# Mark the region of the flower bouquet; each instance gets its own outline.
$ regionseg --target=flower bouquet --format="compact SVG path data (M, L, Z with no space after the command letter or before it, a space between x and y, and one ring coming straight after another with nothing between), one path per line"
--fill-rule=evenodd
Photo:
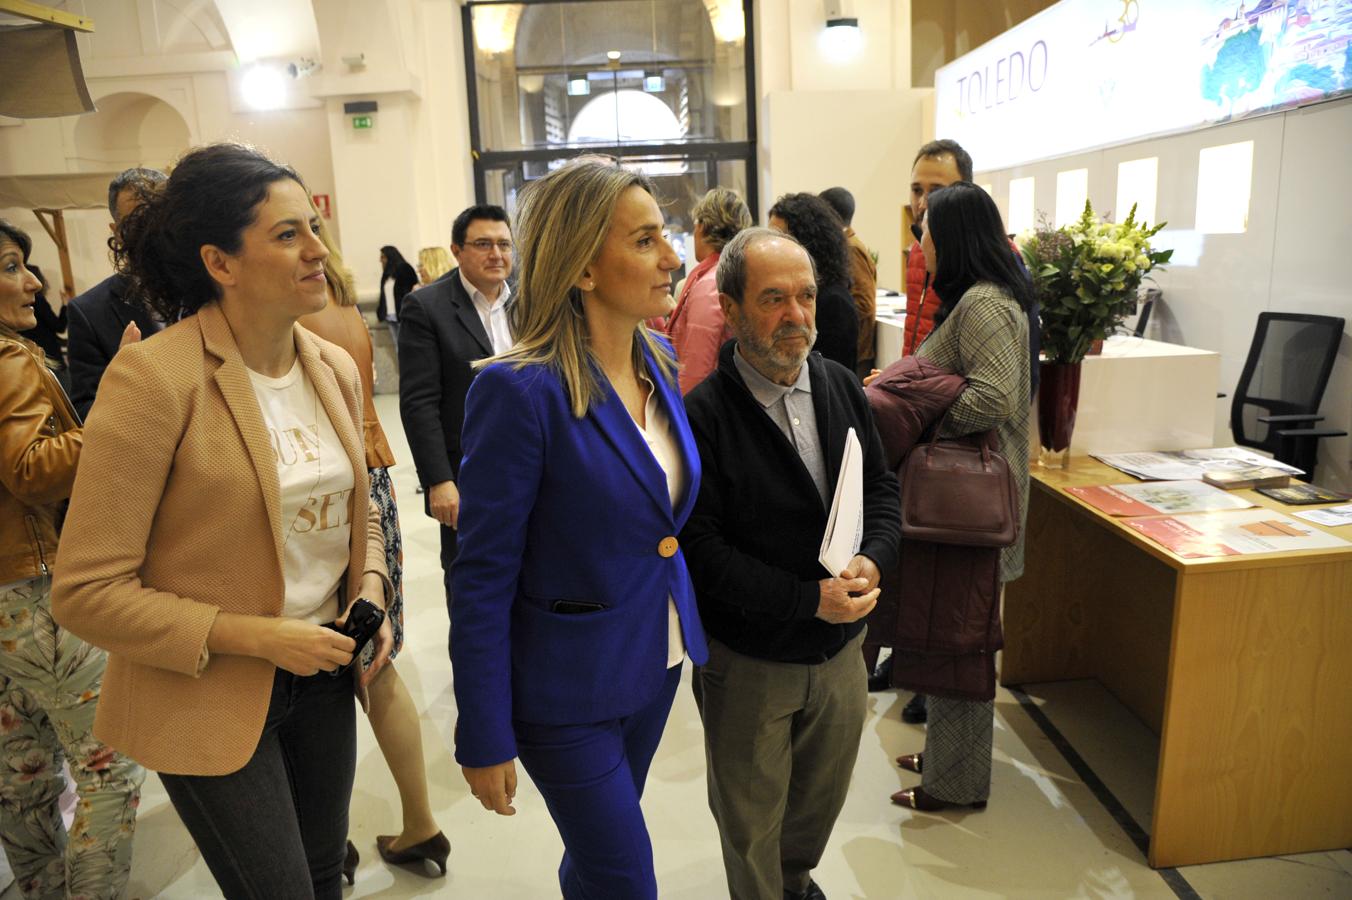
M1170 261L1173 250L1152 250L1150 240L1166 223L1149 227L1136 221L1136 205L1121 224L1097 220L1088 201L1078 221L1056 229L1044 222L1018 241L1030 274L1041 315L1041 347L1043 354L1038 393L1038 420L1041 451L1039 459L1044 466L1066 468L1069 464L1069 447L1078 401L1080 364L1095 343L1103 340L1135 311L1140 283L1154 269Z
M1136 205L1122 223L1098 222L1088 200L1082 215L1075 223L1054 229L1044 224L1018 241L1029 271L1040 308L1042 327L1042 349L1048 360L1057 363L1080 363L1094 342L1102 340L1136 310L1138 289L1143 279L1154 269L1170 261L1173 250L1152 250L1150 240L1167 222L1148 227L1135 221Z

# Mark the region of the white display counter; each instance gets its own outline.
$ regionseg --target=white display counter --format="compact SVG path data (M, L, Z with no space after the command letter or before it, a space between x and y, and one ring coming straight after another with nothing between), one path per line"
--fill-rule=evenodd
M1071 446L1072 455L1149 450L1195 449L1214 446L1215 409L1220 375L1220 356L1215 352L1128 336L1115 336L1106 341L1101 355L1087 357L1082 366L1079 402ZM885 296L879 293L876 340L878 369L900 359L905 325L905 296ZM1038 447L1036 404L1030 419L1030 447L1035 458Z
M1215 352L1127 336L1115 336L1106 341L1101 355L1086 357L1083 363L1077 417L1071 443L1071 455L1150 450L1196 449L1214 446L1215 409L1220 375L1220 355ZM1030 420L1030 446L1035 457L1038 444L1036 405Z

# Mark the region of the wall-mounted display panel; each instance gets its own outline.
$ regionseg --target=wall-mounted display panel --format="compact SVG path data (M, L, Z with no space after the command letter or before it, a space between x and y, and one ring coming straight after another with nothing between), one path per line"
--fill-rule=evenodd
M1118 167L1116 198L1114 209L1110 213L1110 219L1122 222L1134 205L1136 209L1135 222L1156 224L1156 205L1158 181L1158 157L1149 157L1121 162Z
M1195 231L1207 234L1238 234L1247 231L1253 166L1253 140L1203 148L1199 153Z
M1308 0L1172 0L1168 3L1133 0L1064 0L939 70L936 76L936 135L959 141L985 171L1164 134L1173 133L1352 94L1352 3Z
M1020 233L1035 226L1035 177L1013 178L1009 183L1009 202L1006 223L1007 232Z
M1088 168L1078 168L1058 172L1056 180L1056 193L1054 226L1059 227L1069 224L1079 219L1083 212L1088 196Z

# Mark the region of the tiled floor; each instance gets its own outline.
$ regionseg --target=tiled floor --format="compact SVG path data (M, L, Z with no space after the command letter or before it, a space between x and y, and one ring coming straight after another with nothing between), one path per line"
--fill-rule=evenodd
M931 815L908 812L887 803L890 793L917 780L894 766L893 756L922 748L923 732L897 718L904 697L891 692L870 695L870 711L851 792L816 878L830 898L1168 898L1180 895L1156 872L1012 693L1002 690L997 697L994 785L990 808L983 813ZM365 720L360 723L359 765L350 833L364 856L351 897L557 898L555 870L561 846L539 797L526 780L517 798L518 816L503 819L483 811L466 788L448 750L454 719L436 528L423 514L393 397L381 396L376 404L402 465L395 469L405 541L408 642L397 666L422 710L434 808L453 847L448 878L434 879L386 867L374 853L374 836L397 827L397 795ZM644 806L654 843L661 897L675 900L713 900L726 896L716 831L706 806L701 731L687 683L680 692L650 777ZM1149 829L1155 741L1142 724L1093 682L1074 682L1030 687L1029 695L1140 825ZM1184 895L1211 898L1352 898L1352 853L1344 851L1182 868L1176 886ZM191 899L218 896L215 886L153 775L147 781L138 828L131 896ZM0 900L19 897L12 886Z

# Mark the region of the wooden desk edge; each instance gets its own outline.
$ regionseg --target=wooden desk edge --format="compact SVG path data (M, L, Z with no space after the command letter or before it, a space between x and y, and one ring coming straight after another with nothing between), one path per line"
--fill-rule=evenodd
M1085 511L1096 524L1124 537L1135 546L1175 569L1195 571L1220 569L1233 570L1261 567L1308 565L1314 563L1343 561L1352 556L1352 546L1218 557L1196 558L1181 557L1125 524L1127 517L1114 517L1068 492L1066 488L1143 482L1090 457L1074 457L1068 470L1039 469L1035 464L1030 467L1031 486L1043 490L1059 501ZM1263 508L1269 509L1291 517L1291 507L1251 490L1231 492ZM1352 542L1352 526L1328 527L1300 520L1305 524ZM1311 504L1302 509L1316 509L1343 504L1349 501L1337 501L1327 504ZM1197 514L1179 514L1181 519ZM1138 518L1164 518L1166 513L1159 516Z

